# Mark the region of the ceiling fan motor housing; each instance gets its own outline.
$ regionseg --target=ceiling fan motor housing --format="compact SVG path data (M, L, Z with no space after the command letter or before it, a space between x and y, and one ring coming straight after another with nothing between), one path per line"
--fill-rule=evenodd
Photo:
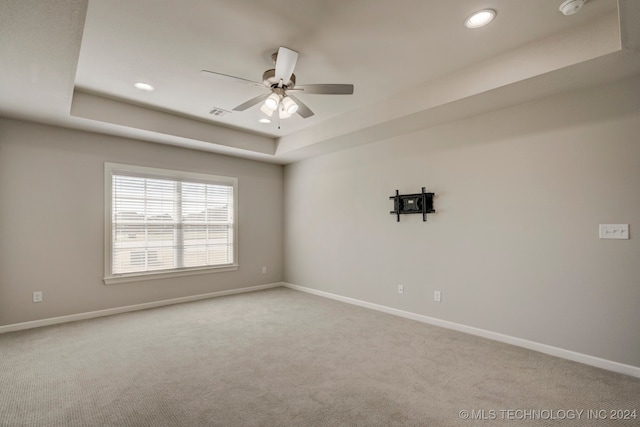
M267 86L272 88L276 88L280 84L279 80L275 76L275 69L269 69L263 73L263 83ZM288 82L283 82L283 87L287 89L292 89L295 85L296 77L295 79L295 74L292 74Z

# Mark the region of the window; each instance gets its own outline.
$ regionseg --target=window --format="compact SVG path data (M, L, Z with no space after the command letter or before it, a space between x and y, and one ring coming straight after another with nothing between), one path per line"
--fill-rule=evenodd
M237 226L235 222L237 195L237 178L209 175L117 164L105 163L105 196L106 216L105 239L107 247L105 253L105 280L107 284L169 276L233 270L237 269Z

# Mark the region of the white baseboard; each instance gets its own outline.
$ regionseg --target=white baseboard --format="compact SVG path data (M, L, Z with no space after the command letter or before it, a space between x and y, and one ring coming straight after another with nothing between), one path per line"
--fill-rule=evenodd
M486 330L401 310L368 302L297 285L286 283L281 284L288 288L328 298L358 306L367 308L437 326L462 332L521 347L569 360L600 368L607 370L640 378L640 367L620 363L560 348Z
M183 297L127 306L51 318L0 326L0 333L4 333L94 318L176 304L189 302L218 297L262 290L283 286L288 288L363 307L429 324L470 334L540 352L565 359L640 378L640 367L629 365L523 339L435 318L339 295L288 283L279 282L275 283Z
M141 310L169 305L190 302L217 297L256 291L283 286L283 283L275 283L255 286L215 292L152 302L101 310L57 317L7 325L0 327L0 333L10 332L76 321Z

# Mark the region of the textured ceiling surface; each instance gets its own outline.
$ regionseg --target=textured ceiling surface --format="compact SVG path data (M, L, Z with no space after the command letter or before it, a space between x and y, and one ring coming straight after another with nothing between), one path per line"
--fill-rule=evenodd
M403 133L555 92L640 72L634 34L623 27L637 25L638 5L632 0L590 0L577 15L565 16L557 9L561 0L455 0L400 0L392 2L364 0L188 0L177 2L150 0L61 0L54 2L7 0L0 5L1 54L4 59L0 98L0 114L43 122L282 163L369 141L373 138ZM260 82L264 71L273 67L271 56L281 45L300 52L295 71L297 84L354 83L354 95L295 94L316 113L310 118L294 117L264 125L257 120L263 116L258 105L238 113L232 108L269 90L245 82L204 77L199 71L208 70ZM497 18L485 28L470 30L463 26L464 18L485 6L497 10ZM151 82L157 90L148 93L134 88L135 81ZM212 108L230 111L221 117L210 114Z

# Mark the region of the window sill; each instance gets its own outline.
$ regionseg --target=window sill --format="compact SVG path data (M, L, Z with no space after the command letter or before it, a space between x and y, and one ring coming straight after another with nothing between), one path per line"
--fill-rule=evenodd
M233 265L229 265L217 267L196 268L161 272L135 273L136 274L121 275L104 277L103 280L106 285L134 282L140 281L161 279L178 277L214 273L233 271L238 270L239 266L235 264Z

